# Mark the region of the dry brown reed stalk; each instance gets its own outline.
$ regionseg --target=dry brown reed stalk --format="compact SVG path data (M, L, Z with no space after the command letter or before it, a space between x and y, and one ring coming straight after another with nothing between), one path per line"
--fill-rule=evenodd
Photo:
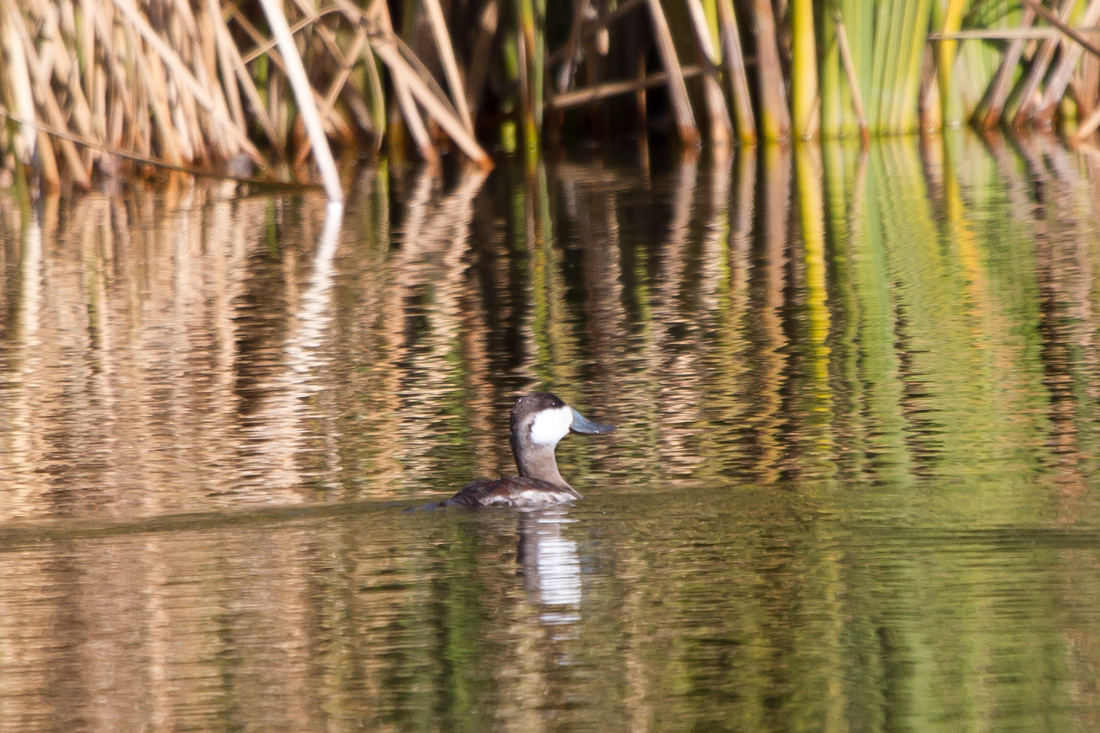
M427 11L435 41L459 119L468 132L473 133L473 123L467 103L465 92L458 66L450 39L450 33L445 21L442 8L438 0L424 0L424 6Z
M244 56L245 63L250 63L271 52L278 46L274 39L266 39L241 10L239 6L233 6L230 12L235 21L250 35L257 44L254 49ZM300 19L290 26L292 33L296 35L300 32L311 27L327 15L343 12L340 7L331 6L306 13L304 17ZM273 58L276 63L282 63Z
M102 156L112 156L129 160L141 164L198 177L210 177L223 178L248 183L265 183L271 186L271 182L262 178L225 174L203 167L172 164L162 160L91 140L41 123L24 120L0 110L0 118L5 118L20 126L26 126L37 130L42 140L68 140L83 148L95 151ZM290 184L290 190L300 190L303 184Z
M50 137L45 132L38 132L37 137L37 147L39 152L40 168L42 176L47 185L48 190L55 191L61 187L61 176L53 150Z
M1048 80L1046 88L1041 99L1033 102L1026 110L1031 120L1041 124L1049 124L1052 120L1055 108L1062 99L1084 51L1084 46L1076 44L1067 44L1068 48L1064 48L1058 64ZM1100 0L1090 0L1079 22L1082 26L1091 27L1100 17Z
M1077 130L1074 134L1071 139L1075 143L1080 144L1088 137L1100 127L1100 105L1087 117L1087 119L1080 123Z
M493 167L492 161L460 119L455 107L465 105L464 91L461 85L454 89L455 96L464 98L452 104L423 64L394 32L384 0L375 0L365 13L346 0L336 0L347 18L353 22L362 24L367 30L372 50L389 70L400 99L405 94L400 91L402 86L406 87L409 94L474 163L486 170ZM407 100L401 103L404 117L416 126L416 106Z
M569 91L574 82L576 72L582 61L586 61L590 70L594 67L592 58L586 58L593 42L602 34L606 34L611 24L642 5L642 0L628 0L606 15L599 17L590 0L581 0L573 6L573 17L569 37L563 46L547 55L546 67L549 72L555 65L562 64L556 75L556 83L551 85L546 92L548 105L560 109L602 99L632 90L644 95L645 56L643 51L637 81L644 83L641 87L618 88L619 82L612 82L613 87L603 84L588 88ZM640 95L639 108L644 119L644 100ZM667 84L667 76L661 76L661 84ZM590 74L590 83L594 80L594 74ZM582 99L586 102L575 101Z
M1089 54L1082 60L1079 74L1075 75L1071 83L1072 94L1077 103L1077 114L1078 120L1091 114L1097 105L1098 98L1100 98L1100 57ZM1098 39L1098 34L1094 31L1090 36L1094 42Z
M731 0L717 0L720 31L735 115L740 136L743 141L750 143L756 140L756 128L740 35L733 6Z
M46 31L53 38L49 43L43 45L43 54L52 54L52 74L59 86L67 89L72 103L71 111L78 131L81 135L89 136L93 135L92 114L75 68L76 62L70 58L68 48L63 41L56 12L45 13L49 22Z
M301 35L290 44L315 73L314 82L291 108L287 54L254 25L256 3L224 5L218 0L151 0L136 5L133 0L0 0L7 60L0 72L13 118L28 122L12 136L19 161L27 165L36 157L45 183L56 188L63 174L83 186L89 185L91 166L99 159L105 173L116 173L118 156L187 170L191 164L227 160L241 152L264 167L269 161L249 135L258 129L268 153L283 161L294 114L316 105L327 136L350 143L359 133L373 138L377 147L385 128L385 97L374 54L390 68L398 98L429 159L433 150L418 103L477 163L488 168L490 160L474 139L467 91L437 1L428 9L435 22L437 45L453 100L447 98L417 60L395 45L392 30L379 32L363 12L345 0L336 0L315 8L306 0L274 1L278 11ZM296 148L296 166L322 140L315 134ZM49 144L39 148L39 139L46 140L44 129L52 131ZM237 42L250 40L256 47L247 52ZM64 171L59 171L54 148L63 156ZM482 52L482 82L487 66L487 50ZM350 32L337 26L345 19L353 25ZM488 36L495 34L495 16Z
M1046 74L1055 52L1061 43L1061 39L1055 38L1047 38L1041 45L1033 57L1028 73L1021 87L1018 99L1018 104L1014 110L1006 111L1013 119L1013 124L1019 125L1024 122L1026 110ZM1062 16L1068 18L1075 4L1075 0L1063 0L1059 11ZM1031 8L1040 15L1044 15L1035 8Z
M1068 14L1063 12L1064 17L1058 16L1035 0L1021 0L1021 2L1056 27L1060 32L1080 45L1086 50L1093 54L1100 56L1100 48L1094 44L1078 30L1068 25L1067 20ZM1074 4L1069 4L1069 12L1073 11Z
M731 144L733 139L733 127L726 105L726 100L718 80L717 71L718 56L711 38L706 16L701 0L686 0L687 6L703 61L704 92L710 119L710 137L713 144L722 148Z
M233 19L252 39L258 45L241 59L246 65L265 55L284 76L288 71L281 54L275 48L274 41L268 41L260 31L247 18L236 6L232 12ZM320 18L338 12L339 8L327 8L316 12L311 12L303 19L291 26L292 35L311 27ZM342 118L331 110L324 118L326 131L334 131L345 139L349 134L348 127ZM279 106L279 98L272 99L271 95L282 96L281 79L275 75L269 75L268 82L269 106L286 113L285 109ZM323 39L331 38L325 29L317 28L317 35ZM316 103L320 102L322 98L319 92L313 89L312 94ZM268 114L275 119L274 110L269 110Z
M700 138L694 118L686 86L683 79L682 70L675 49L671 32L659 0L646 0L650 12L657 48L663 64L669 75L669 92L672 103L673 112L681 141L689 145L698 145Z
M433 142L411 92L407 80L401 76L396 76L393 81L397 102L406 125L422 157L432 169L438 170L441 163L440 155Z
M790 114L786 98L786 86L781 69L777 38L777 30L770 0L753 0L757 45L757 61L760 85L761 128L765 139L773 141L785 140L790 136L791 123Z
M285 16L280 0L260 0L288 67L288 76L298 101L299 109L304 121L326 189L330 201L343 202L343 192L336 166L327 141L320 113L313 98L314 91L307 76Z
M349 125L342 115L336 114L332 105L325 104L328 94L322 94L317 90L309 87L315 104L325 111L323 117L326 131L344 141L351 141L353 134ZM334 32L324 24L316 24L312 27L314 38L321 42L317 45L331 58L337 69L341 69L345 63L344 53L340 48ZM342 93L346 96L359 97L358 93L338 79L331 84L338 94ZM354 64L359 54L353 38L347 54ZM302 13L310 13L314 9L304 0L295 0ZM316 55L319 62L322 51L316 51Z
M346 58L342 58L339 71L330 85L328 90L324 96L324 105L323 109L326 115L334 107L338 96L343 90L349 79L353 69L367 45L367 37L366 30L361 27L356 30L355 36L347 52Z
M432 88L430 80L425 80L403 55L400 41L394 35L388 22L388 11L383 0L375 0L363 18L367 25L368 34L373 50L386 65L393 77L408 85L409 92L426 111L474 162L487 169L492 167L492 161L464 126L446 100Z
M51 70L44 64L37 51L19 9L12 0L5 0L6 14L14 26L18 39L17 44L21 45L34 96L41 100L49 123L54 126L67 127L64 115L53 94L49 93ZM75 182L82 187L90 187L90 181L82 159L71 141L63 140L61 146L66 162ZM56 184L51 170L47 179L52 186Z
M132 26L155 51L160 58L173 72L175 80L187 88L191 97L197 103L208 113L212 115L215 126L229 132L231 137L241 150L258 162L263 160L256 148L243 132L234 126L225 114L225 110L216 105L212 96L187 68L180 58L139 13L130 0L114 0L115 5Z
M173 165L183 165L183 156L178 133L172 125L171 114L168 105L163 76L160 72L160 63L155 55L148 58L141 54L136 54L135 61L143 87L147 95L153 112L152 119L158 129L160 136L160 143L164 150L164 154L168 162ZM127 28L131 44L137 46L139 42L132 28Z
M991 86L987 105L984 113L979 119L979 126L986 128L991 128L997 125L1011 90L1012 78L1013 73L1018 65L1027 42L1025 38L1020 37L1012 40L1007 49ZM1029 30L1035 18L1034 10L1027 6L1022 14L1020 30L1025 31Z
M11 16L5 12L3 19L3 29L8 58L9 81L12 91L12 102L16 115L22 119L32 121L22 124L16 138L16 152L23 164L29 164L34 155L38 133L33 124L36 116L31 80L21 38Z
M329 53L339 65L339 70L322 99L319 109L319 115L323 120L332 116L338 96L344 91L353 69L368 44L366 30L362 27L358 28L345 57L338 47L332 48L335 44L335 39L331 38ZM312 149L313 141L308 138L299 150L295 160L295 166L301 166ZM373 123L369 118L366 122L373 127Z
M219 53L226 57L226 64L232 69L232 73L223 72L223 83L233 90L230 94L231 98L238 94L238 90L243 91L248 102L250 110L263 130L270 144L275 147L275 153L281 157L285 154L282 139L278 134L264 104L254 81L248 73L246 65L238 48L234 43L224 19L217 8L217 0L208 0L209 13L213 21ZM232 82L235 77L238 83Z
M548 100L551 105L558 109L565 109L585 105L592 102L651 88L666 86L669 82L669 76L667 72L657 72L646 77L633 80L617 82L610 82L580 89L553 96ZM704 72L700 67L696 66L681 67L681 77L686 80L700 75Z

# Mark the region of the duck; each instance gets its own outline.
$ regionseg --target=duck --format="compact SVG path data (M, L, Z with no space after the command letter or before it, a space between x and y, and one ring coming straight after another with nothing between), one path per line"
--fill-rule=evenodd
M515 477L475 480L439 506L532 508L563 504L583 498L561 475L556 464L555 449L560 440L571 432L590 435L608 434L616 430L615 426L591 421L551 392L536 392L519 397L511 411L510 442L519 475Z

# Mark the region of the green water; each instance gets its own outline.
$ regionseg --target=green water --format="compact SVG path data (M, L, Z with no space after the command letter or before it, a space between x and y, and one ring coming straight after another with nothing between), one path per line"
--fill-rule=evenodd
M504 164L487 177L456 171L441 182L415 172L366 171L355 181L342 219L327 219L323 200L182 185L115 198L89 194L28 206L0 197L0 711L2 730L763 731L1096 730L1100 725L1100 523L1097 291L1100 156L1043 138L983 140L962 132L949 137L739 153L731 158L589 154L527 172ZM613 436L569 436L557 449L562 472L586 498L569 507L539 513L402 510L446 497L475 477L511 474L507 417L517 393L550 388L591 418L620 426Z

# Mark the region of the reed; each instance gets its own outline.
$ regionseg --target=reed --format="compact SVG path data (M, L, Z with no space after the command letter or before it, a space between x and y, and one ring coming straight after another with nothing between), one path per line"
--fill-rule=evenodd
M1026 38L1014 38L1010 42L999 65L987 98L979 108L976 121L979 127L992 128L998 123L1011 89L1014 75L1018 74L1018 66L1024 50ZM1028 7L1021 21L1021 27L1024 31L1031 25L1035 17L1034 11Z
M737 21L731 0L717 0L721 40L736 120L740 138L745 143L756 142L756 126L748 84L744 58Z
M907 3L907 23L901 30L901 51L899 68L896 79L895 101L891 121L890 131L900 133L916 132L919 128L918 117L919 89L922 55L927 42L928 30L928 20L932 4L929 0Z
M543 32L546 12L544 0L517 0L518 31L520 67L525 144L529 160L533 161L537 159L539 149L543 116L543 87L545 51L545 40Z
M833 138L840 135L843 123L842 80L843 76L840 43L838 32L842 20L835 18L839 13L835 2L827 4L823 12L819 32L822 43L822 54L820 64L820 89L821 109L820 128L822 136Z
M790 7L792 34L791 104L794 134L801 138L815 137L819 129L818 102L818 79L816 43L814 25L814 9L812 0L793 0Z
M624 129L617 117L574 111L630 98L644 123L653 93L666 97L678 139L690 147L701 141L696 120L703 113L713 146L799 138L903 133L970 120L985 128L1005 121L1046 127L1079 113L1084 136L1099 126L1100 49L1088 33L1100 19L1100 0L1062 0L1054 11L1034 0L968 4L961 0L831 0L827 2L755 0L737 6L730 0L515 0L469 0L460 10L438 0L407 0L392 19L386 0L243 0L232 4L218 0L0 0L0 33L6 47L0 73L3 114L11 123L0 139L0 166L34 166L32 178L48 188L148 171L148 163L182 171L243 173L255 166L262 177L312 182L325 170L331 196L340 189L335 158L375 153L388 138L390 154L402 165L406 139L434 171L452 149L484 169L493 164L480 139L502 140L506 153L521 136L532 164L543 150L544 117L575 132L594 121L610 134ZM758 76L754 90L747 81L750 69ZM286 28L277 44L274 29Z
M732 142L733 128L726 102L718 76L718 67L720 59L715 37L717 29L715 15L709 15L700 0L686 0L689 13L704 66L704 89L710 124L710 139L716 147L725 148Z
M214 0L193 3L157 0L139 7L130 0L36 0L26 3L2 0L3 32L8 52L2 70L5 114L19 129L3 150L7 165L36 161L46 187L57 187L64 178L87 188L93 174L112 178L118 173L117 156L189 170L243 170L237 161L246 160L263 170L310 181L315 174L301 167L311 149L333 198L339 196L339 181L327 150L331 141L344 151L378 146L385 131L386 89L374 61L381 58L389 73L389 85L425 158L435 146L421 114L431 119L475 162L487 167L490 160L474 137L462 75L437 3L427 5L436 31L437 53L450 89L446 94L420 59L403 47L390 26L383 2L374 2L366 12L344 0L314 8L310 3L266 0L229 6ZM298 118L307 122L308 134L294 127ZM277 45L271 35L281 29L285 32Z
M759 76L761 131L765 140L778 141L787 139L790 133L791 121L786 99L786 83L783 76L780 60L775 19L770 0L754 0L753 4L756 35L757 63Z
M812 411L820 415L831 413L828 378L830 320L827 289L824 183L820 148L816 142L804 142L796 145L794 154L795 182L798 198L803 246L803 268L806 292L805 311L809 327L808 331L810 366L810 381L813 385L812 393L821 404L815 405Z

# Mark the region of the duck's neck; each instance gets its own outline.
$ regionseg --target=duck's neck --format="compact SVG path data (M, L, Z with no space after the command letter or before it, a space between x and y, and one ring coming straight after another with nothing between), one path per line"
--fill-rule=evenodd
M519 475L540 480L568 489L573 489L561 475L556 464L555 451L555 446L535 444L527 442L521 445L513 438L513 450Z

